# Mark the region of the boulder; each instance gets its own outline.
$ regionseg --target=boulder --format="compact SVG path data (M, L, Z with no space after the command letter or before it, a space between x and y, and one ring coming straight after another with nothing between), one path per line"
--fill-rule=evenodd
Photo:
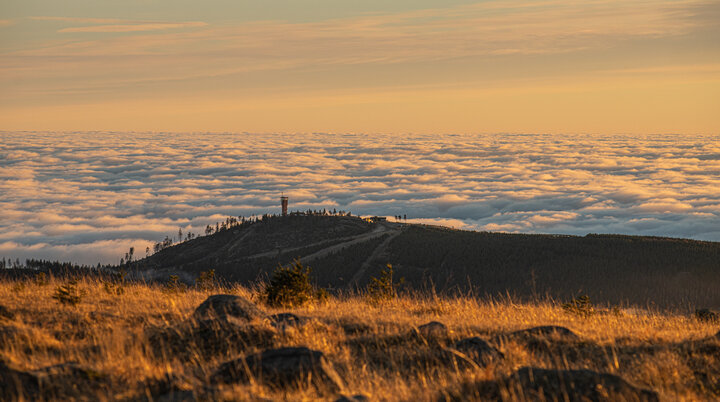
M248 382L252 378L272 388L284 388L311 385L321 391L325 390L336 392L342 389L343 383L339 376L322 352L309 349L305 347L284 347L286 348L270 349L222 364L210 378L211 382L218 383Z
M510 384L515 383L523 390L524 396L530 399L584 401L612 401L621 400L644 401L650 402L659 400L658 394L650 390L639 388L629 383L619 376L587 370L560 370L529 367L523 367L513 374L509 380Z
M494 347L489 344L484 340L478 337L471 337L460 340L454 344L454 349L473 361L480 366L484 366L494 361L496 361L504 357L502 353Z
M196 323L193 327L188 329L186 333L186 339L192 339L192 342L207 352L218 352L222 353L223 350L233 349L242 350L250 346L261 347L266 347L271 345L275 336L277 331L265 323L254 324L248 323L240 324L215 320L204 320Z
M219 319L204 319L199 321L189 320L176 326L153 328L148 329L146 333L153 352L157 358L164 358L170 356L182 358L191 358L198 353L204 356L242 352L251 347L268 347L273 345L277 331L266 323L249 323L234 319L225 320Z
M414 331L415 334L421 336L425 338L430 338L447 336L449 333L447 326L440 322L434 321L418 326Z
M197 307L192 316L195 320L220 319L228 320L228 318L232 318L244 321L253 321L251 320L266 318L266 315L251 301L243 297L232 295L219 294L221 295L213 295L209 297L201 304Z

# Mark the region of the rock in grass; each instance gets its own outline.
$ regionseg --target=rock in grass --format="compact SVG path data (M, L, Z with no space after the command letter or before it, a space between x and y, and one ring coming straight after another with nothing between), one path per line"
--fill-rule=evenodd
M5 318L5 319L12 320L14 317L14 313L11 311L6 307L2 305L0 305L0 319Z
M197 321L193 320L169 327L150 328L145 332L152 351L157 358L172 356L182 359L188 359L199 353L203 356L225 355L229 353L241 353L250 348L263 348L273 346L277 331L265 323L252 323L234 319L225 320L221 319L205 319Z
M270 349L222 364L211 377L211 383L223 383L248 382L251 378L272 388L281 388L300 387L311 385L321 391L337 392L343 387L343 383L339 376L322 352L309 349L305 347L288 347L276 349Z
M615 375L587 370L562 370L524 367L509 376L501 379L484 381L474 381L462 383L459 388L443 391L437 401L496 400L560 401L575 401L610 402L619 401L652 402L660 401L658 394L654 391L637 387Z
M418 326L414 331L415 334L427 338L447 336L449 332L447 326L440 322L434 321Z
M221 294L219 295L213 295L209 297L201 304L197 307L192 317L196 320L217 319L217 318L226 320L230 317L246 321L249 321L260 318L265 318L266 316L255 304L245 298L238 296Z
M46 400L53 400L74 399L81 395L88 396L88 391L95 387L100 386L107 381L107 376L90 369L85 368L73 363L64 363L30 371L24 371L13 369L0 360L0 400L15 400L19 398L34 400L39 399Z
M576 340L580 338L572 331L566 327L558 326L540 326L516 331L507 334L501 335L497 338L504 339L525 339L541 337L549 337L558 338L566 340Z
M0 400L15 400L21 395L26 397L31 397L37 393L40 383L37 377L29 373L13 369L8 366L2 361L0 361L0 385Z
M523 367L510 377L510 384L515 383L523 390L524 395L530 399L584 401L615 401L619 400L634 401L645 401L650 402L659 400L658 394L653 391L637 387L629 383L619 376L587 370L565 370L545 369L530 367Z
M277 331L271 327L263 324L258 325L250 323L236 324L232 322L225 322L221 320L204 320L196 323L196 325L188 329L185 334L192 344L196 345L205 353L215 354L234 349L241 350L251 346L260 347L264 347L271 346L274 338Z
M149 329L146 333L154 354L158 357L168 356L172 355L183 358L187 358L199 352L203 355L215 355L221 353L240 352L250 347L267 347L272 346L274 337L277 331L266 323L267 316L255 304L243 297L232 295L212 295L200 304L190 318L184 322L175 326Z
M471 337L460 340L454 344L454 349L461 353L474 362L479 365L484 366L492 362L503 358L503 354L484 340L478 337Z
M152 401L157 402L193 402L198 401L193 391L187 390L172 390L167 393L163 394L153 397Z
M295 327L299 326L303 324L305 320L292 313L280 313L274 314L268 317L272 326L277 329L283 330L289 327Z

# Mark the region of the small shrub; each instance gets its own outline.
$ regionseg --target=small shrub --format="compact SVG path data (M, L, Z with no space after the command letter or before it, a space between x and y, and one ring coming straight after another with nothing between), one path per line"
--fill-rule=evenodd
M104 288L105 292L111 295L118 296L124 294L124 290L125 278L127 274L125 270L121 270L118 272L113 274L111 281L103 281Z
M52 297L62 304L68 304L74 306L78 305L82 299L85 295L85 291L78 288L78 280L74 279L67 282L67 283L56 288L56 292Z
M34 275L33 281L36 286L46 286L50 283L45 272L39 272Z
M326 303L328 300L330 296L327 290L323 288L320 288L315 291L315 298L317 302L322 303Z
M164 288L167 293L182 293L186 291L187 287L184 283L180 282L178 275L169 275L169 279Z
M195 284L197 289L201 291L210 291L216 288L217 284L215 276L215 269L210 270L205 272L205 271L201 272L199 277L195 279Z
M716 323L720 322L720 316L716 313L708 309L697 309L694 314L694 316L698 321L712 323Z
M105 292L110 295L117 296L124 294L124 288L120 285L117 284L110 281L104 281L103 283Z
M16 293L20 293L24 291L26 288L26 286L24 282L20 282L19 280L12 288L12 291Z
M309 275L311 271L311 267L304 267L299 260L295 259L289 267L280 266L274 271L269 283L264 289L262 297L267 304L271 306L300 306L317 299L323 295L316 291L310 282Z
M403 278L397 283L394 282L393 274L394 274L393 266L391 264L387 264L385 269L380 274L379 278L372 277L370 282L367 287L367 291L369 296L372 300L377 302L390 300L397 297L397 286L403 282Z
M589 316L594 314L595 310L588 295L582 295L575 298L569 302L562 305L563 309L568 312L583 316Z

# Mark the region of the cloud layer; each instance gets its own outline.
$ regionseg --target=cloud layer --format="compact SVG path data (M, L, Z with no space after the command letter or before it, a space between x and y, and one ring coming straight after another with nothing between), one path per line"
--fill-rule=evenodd
M323 208L348 210L356 214L407 215L410 221L446 224L467 229L535 233L618 233L669 236L720 241L720 141L719 137L647 136L454 135L430 135L234 134L0 132L0 257L24 259L30 257L70 260L86 263L117 262L131 245L144 254L145 247L179 230L200 233L207 224L232 216L279 212L279 193L289 195L291 209Z

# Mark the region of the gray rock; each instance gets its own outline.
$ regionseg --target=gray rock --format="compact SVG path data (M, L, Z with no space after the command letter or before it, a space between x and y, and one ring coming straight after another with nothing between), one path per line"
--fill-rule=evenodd
M335 392L342 389L343 383L340 377L322 352L309 349L305 347L287 347L276 349L270 349L222 364L209 380L214 383L223 383L246 382L253 378L266 385L275 388L283 388L312 385L321 391L325 390Z
M226 319L231 318L247 321L264 318L267 316L255 304L245 298L239 296L222 294L220 295L213 295L209 297L201 304L196 309L192 316L195 320L220 319Z
M494 361L496 361L504 357L502 353L494 347L489 344L484 340L478 337L472 337L463 339L455 343L454 348L461 353L476 363L482 366L486 365Z
M530 367L523 367L511 376L510 381L517 383L528 399L584 401L604 401L627 400L653 402L659 400L658 394L653 391L636 387L632 385L620 377L615 375L587 370L563 370L545 369Z
M447 336L449 331L447 327L442 323L435 321L433 321L428 323L418 326L414 333L421 336L425 338L438 337Z

